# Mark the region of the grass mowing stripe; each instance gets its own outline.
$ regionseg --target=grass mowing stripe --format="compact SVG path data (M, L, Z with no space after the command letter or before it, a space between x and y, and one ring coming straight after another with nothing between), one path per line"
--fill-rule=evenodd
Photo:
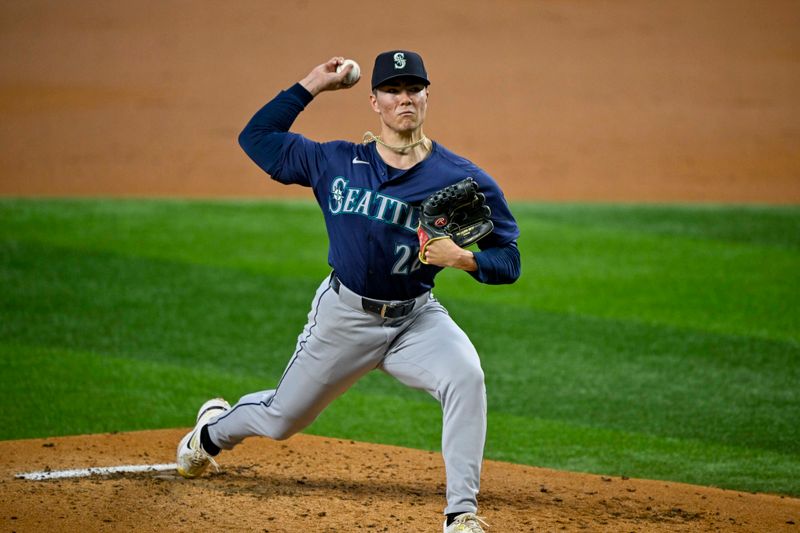
M780 248L753 247L745 244L698 241L673 237L639 236L599 229L549 228L528 227L527 221L522 221L523 233L520 244L523 260L523 275L515 285L505 288L477 286L459 272L445 271L438 279L437 289L442 295L452 293L462 299L475 299L538 309L703 329L720 333L757 336L800 343L800 316L794 303L800 299L800 253Z
M0 439L11 439L130 430L192 426L197 407L214 395L236 396L241 390L258 390L264 384L247 372L229 373L207 367L135 359L82 351L6 343L0 343L0 357L4 362L3 372L0 376L4 396L0 427Z
M17 234L23 228L33 231L48 227L83 230L86 241L98 243L121 239L123 243L140 232L163 236L162 244L182 236L171 233L182 226L193 232L198 227L205 227L212 231L227 228L241 238L270 234L280 236L285 230L284 226L270 224L274 218L302 214L301 219L309 222L298 227L292 223L291 228L313 238L317 236L321 215L315 203L309 200L216 200L212 201L167 199L130 200L125 199L24 199L2 198L0 202L0 232L7 231ZM512 208L517 219L546 227L569 227L581 229L603 228L630 234L648 234L800 249L800 206L791 206L642 204L608 204L530 203L514 202ZM40 235L54 237L44 230ZM265 224L253 224L261 219Z
M514 205L514 213L521 218L538 223L587 229L603 228L628 233L645 234L734 243L785 248L800 250L800 206L776 206L705 204L686 205L672 204L581 204L553 203L523 204Z
M601 474L624 475L654 479L676 480L674 473L678 469L681 473L680 481L731 489L800 494L800 455L740 446L722 445L699 440L656 436L634 432L583 426L560 420L555 421L493 413L490 417L487 450L489 457L506 461ZM597 451L588 455L587 450ZM531 454L537 456L531 461Z
M305 320L311 294L324 273L314 279L280 276L267 276L202 265L193 265L36 245L18 244L11 251L12 260L0 263L0 277L6 288L0 301L0 339L11 339L24 344L45 344L153 360L213 362L222 369L246 368L254 372L282 367ZM0 242L0 257L9 249Z
M327 239L321 213L308 202L254 202L240 201L200 202L176 200L112 200L0 201L0 239L55 245L78 250L116 253L120 255L239 269L276 276L292 276L299 264L314 265L317 271L325 271Z

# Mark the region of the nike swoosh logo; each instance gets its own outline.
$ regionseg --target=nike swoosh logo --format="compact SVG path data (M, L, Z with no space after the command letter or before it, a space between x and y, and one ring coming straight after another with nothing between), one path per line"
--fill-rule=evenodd
M370 163L366 161L360 160L357 156L352 159L352 163L355 164L364 164L369 165Z

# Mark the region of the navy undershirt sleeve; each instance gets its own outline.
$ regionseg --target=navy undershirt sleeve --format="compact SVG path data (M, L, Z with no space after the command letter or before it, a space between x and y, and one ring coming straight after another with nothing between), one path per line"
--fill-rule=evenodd
M489 248L478 252L474 252L474 256L479 270L468 273L481 283L492 284L508 284L512 283L518 279L521 273L521 260L516 241L512 241L502 246Z
M279 157L284 138L284 133L288 132L297 117L314 98L301 84L297 83L286 90L282 91L255 114L239 135L239 144L246 153L259 167L270 175L274 173Z

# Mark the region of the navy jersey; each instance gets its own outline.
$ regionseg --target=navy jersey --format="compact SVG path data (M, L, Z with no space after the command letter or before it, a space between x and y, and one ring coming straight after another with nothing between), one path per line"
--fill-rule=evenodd
M498 283L513 281L519 274L519 256L515 244L519 230L497 183L479 167L434 142L429 156L408 170L389 168L377 152L375 142L365 145L342 141L319 143L287 131L290 123L310 99L310 95L298 84L283 92L256 115L239 138L243 148L274 180L311 187L324 215L329 241L328 262L345 285L357 293L376 299L403 300L415 297L434 287L434 277L442 268L423 264L418 260L419 245L417 230L419 204L433 192L468 177L474 178L491 209L494 231L478 242L479 249L514 249L517 264L511 275L492 276L480 269L497 270L497 256L490 254L483 258L481 252L475 253L480 270L472 275L480 281ZM509 262L502 253L499 260Z

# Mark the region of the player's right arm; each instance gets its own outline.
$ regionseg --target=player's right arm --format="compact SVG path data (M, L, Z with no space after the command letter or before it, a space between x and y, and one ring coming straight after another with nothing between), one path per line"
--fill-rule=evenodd
M255 114L239 135L239 144L248 156L263 170L282 183L295 183L307 186L311 186L310 177L318 175L321 164L322 155L318 144L298 135L289 133L291 127L297 117L313 99L316 95L323 91L349 87L342 83L347 71L336 72L336 68L344 59L340 57L336 57L316 67L302 80L286 90L282 91Z
M281 92L263 107L252 117L238 137L239 144L248 156L263 170L275 178L279 169L283 145L289 134L289 129L297 117L314 98L298 83L286 90Z

